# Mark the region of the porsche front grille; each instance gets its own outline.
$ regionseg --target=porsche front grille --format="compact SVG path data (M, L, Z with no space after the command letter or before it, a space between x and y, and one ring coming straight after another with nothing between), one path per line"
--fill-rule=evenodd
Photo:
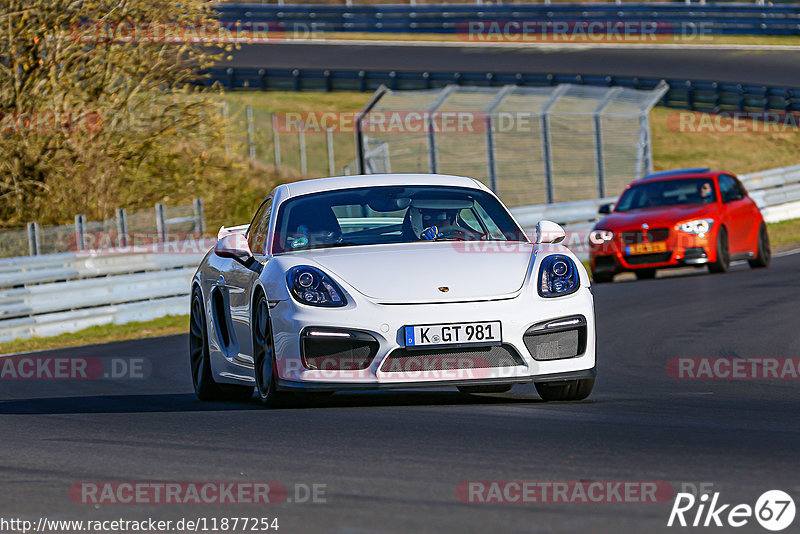
M380 368L381 372L403 372L411 370L433 371L505 367L511 367L525 364L513 346L505 345L482 347L463 347L447 349L422 349L408 350L404 348L396 349L385 358Z

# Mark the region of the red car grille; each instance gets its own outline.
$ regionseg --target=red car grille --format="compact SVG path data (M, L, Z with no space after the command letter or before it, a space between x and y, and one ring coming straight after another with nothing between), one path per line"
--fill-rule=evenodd
M625 256L625 261L630 265L639 265L655 263L662 263L670 261L672 251L667 251L669 252L644 254L628 256Z
M621 237L623 244L627 245L645 242L644 238L645 232L641 230L622 232ZM668 228L658 228L656 229L651 229L646 231L648 242L666 241L670 233Z

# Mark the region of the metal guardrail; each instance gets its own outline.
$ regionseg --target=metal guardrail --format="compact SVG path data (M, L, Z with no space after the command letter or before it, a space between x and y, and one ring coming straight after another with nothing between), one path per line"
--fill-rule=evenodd
M169 253L79 255L71 253L6 259L0 260L0 342L35 336L48 336L78 330L89 326L151 319L171 314L185 314L189 284L195 269L204 256L204 252L183 254Z
M167 315L187 314L189 284L195 268L204 255L204 251L183 254L169 253L116 254L89 255L72 253L0 259L0 342L35 336L49 336L97 325L147 320ZM800 165L740 176L768 222L800 217ZM542 219L552 220L565 226L570 234L567 243L583 259L586 255L583 237L599 217L598 209L601 204L616 201L615 197L593 200L512 208L512 213L524 228L531 229ZM363 222L355 217L348 223L354 228ZM387 217L386 224L396 224L397 219ZM203 241L203 249L211 244Z
M533 20L537 22L599 22L603 23L626 22L654 22L677 31L700 26L710 34L799 35L800 4L765 5L749 4L722 4L690 5L675 3L624 3L587 4L583 3L557 4L534 3L492 4L391 4L359 5L251 4L220 4L216 8L223 22L268 22L290 31L294 28L318 31L443 33L463 32L465 25L472 21L498 21Z
M285 91L376 91L382 84L393 90L407 90L441 88L451 84L460 85L489 86L517 85L522 86L552 86L562 84L573 84L611 87L616 86L647 90L653 90L663 81L668 84L668 91L660 101L661 105L675 108L709 112L730 111L765 111L800 112L800 88L777 87L707 81L635 77L509 72L468 72L392 71L236 68L208 68L198 83L208 85L219 83L228 89L280 90Z

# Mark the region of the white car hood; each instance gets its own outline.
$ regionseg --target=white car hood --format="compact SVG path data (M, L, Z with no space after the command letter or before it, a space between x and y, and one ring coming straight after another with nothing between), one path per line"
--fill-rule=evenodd
M308 251L312 258L324 271L338 281L343 281L364 295L378 302L395 303L418 303L500 298L513 296L524 284L533 248L533 244L525 243L476 242L470 243L449 241L438 242L348 247ZM447 287L446 293L439 289Z

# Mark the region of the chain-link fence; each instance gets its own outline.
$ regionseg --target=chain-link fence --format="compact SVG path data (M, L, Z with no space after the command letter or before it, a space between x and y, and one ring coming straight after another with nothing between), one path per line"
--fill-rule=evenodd
M445 173L470 176L484 181L510 206L563 202L605 197L652 170L649 112L667 90L665 85L646 91L617 87L600 87L564 84L553 87L468 87L451 85L439 90L415 91L392 91L381 88L360 121L364 158L349 165L345 172Z
M240 156L248 159L253 163L291 171L307 177L320 177L341 174L346 165L352 161L355 153L355 143L352 122L356 112L337 113L321 111L298 113L273 113L249 106L227 102L222 109L231 123L233 132L227 150L241 150ZM323 117L328 114L334 116L329 127Z

